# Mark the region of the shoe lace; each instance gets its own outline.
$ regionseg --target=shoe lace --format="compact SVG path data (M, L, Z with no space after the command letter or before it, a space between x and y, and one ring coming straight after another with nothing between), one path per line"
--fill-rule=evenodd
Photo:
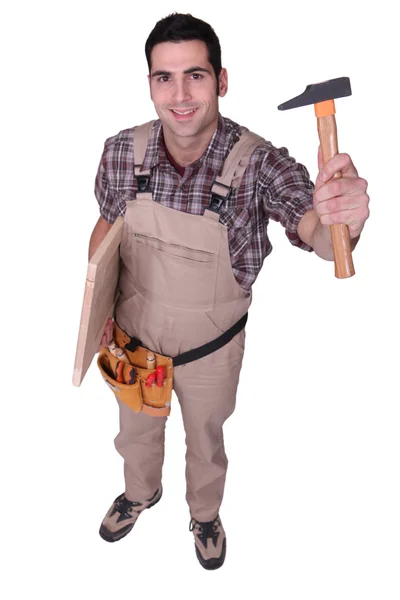
M201 522L193 518L191 520L189 526L189 530L192 531L198 526L198 531L197 536L205 542L207 538L211 538L214 542L218 537L217 530L221 523L218 515L214 520L207 522Z
M130 512L132 508L141 506L141 503L133 501L131 501L125 497L124 493L115 501L114 508L114 512L118 512L122 516L129 518L131 513Z

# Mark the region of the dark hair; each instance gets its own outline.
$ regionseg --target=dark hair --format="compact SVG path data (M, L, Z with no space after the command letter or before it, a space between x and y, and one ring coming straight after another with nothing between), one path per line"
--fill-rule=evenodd
M195 40L203 41L207 45L208 53L208 59L213 68L218 82L218 78L222 67L221 62L221 49L218 37L212 27L207 23L188 14L173 13L157 22L150 34L145 45L145 50L149 71L151 71L151 53L154 46L159 43L166 42L175 42Z

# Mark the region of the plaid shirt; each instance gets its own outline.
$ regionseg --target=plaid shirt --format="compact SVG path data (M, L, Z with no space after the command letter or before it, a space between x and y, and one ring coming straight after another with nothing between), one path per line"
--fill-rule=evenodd
M313 250L299 239L297 232L298 223L306 211L312 209L314 186L305 167L289 156L286 148L277 149L270 142L264 141L253 153L240 185L223 204L220 210L220 222L228 227L228 237L232 268L237 281L245 290L249 290L256 279L265 258L273 250L267 232L269 219L280 222L285 228L287 237L292 244L308 251ZM152 169L150 188L154 200L168 207L201 216L210 202L210 190L215 179L221 172L225 159L245 128L219 115L218 126L205 153L198 160L187 167L182 178L167 158L160 120L156 121L143 164L143 169ZM118 215L125 215L126 200L134 199L137 188L134 172L133 137L135 128L129 128L106 140L95 183L95 193L102 217L112 224Z

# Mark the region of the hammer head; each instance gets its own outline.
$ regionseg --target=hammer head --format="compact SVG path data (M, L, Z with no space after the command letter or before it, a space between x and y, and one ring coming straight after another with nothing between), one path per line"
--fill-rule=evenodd
M352 95L349 77L342 77L314 84L308 85L303 93L288 101L278 106L278 110L285 110L299 107L335 99Z

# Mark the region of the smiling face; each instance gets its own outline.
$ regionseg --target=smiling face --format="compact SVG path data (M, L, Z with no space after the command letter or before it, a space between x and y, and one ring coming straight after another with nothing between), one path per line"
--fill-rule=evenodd
M164 42L154 45L151 56L151 71L149 78L151 98L168 137L172 136L177 143L185 141L181 138L189 138L189 142L196 138L211 137L218 124L218 106L217 81L213 68L208 59L207 45L199 40L177 42ZM227 75L226 70L222 69L219 76L219 96L224 97L227 91Z

